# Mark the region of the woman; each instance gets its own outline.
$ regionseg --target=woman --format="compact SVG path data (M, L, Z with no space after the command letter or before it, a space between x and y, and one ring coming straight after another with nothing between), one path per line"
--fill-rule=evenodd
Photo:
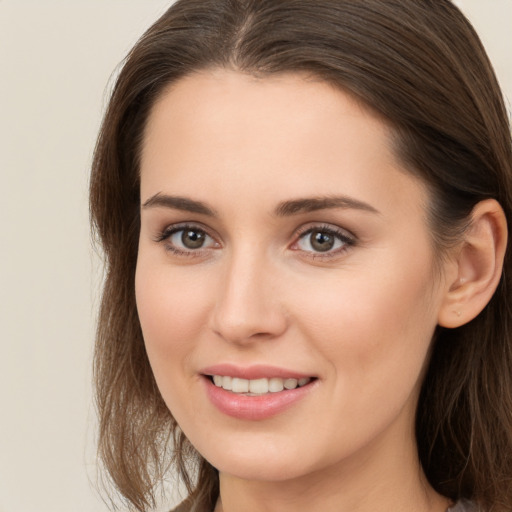
M179 511L337 510L502 511L512 510L512 421L510 269L507 228L512 212L512 148L506 112L492 68L471 25L449 1L384 0L182 0L174 4L147 32L130 53L117 80L98 141L91 179L91 213L106 258L107 271L97 337L96 362L101 457L117 488L135 510L144 511L154 504L156 485L174 462L189 494Z

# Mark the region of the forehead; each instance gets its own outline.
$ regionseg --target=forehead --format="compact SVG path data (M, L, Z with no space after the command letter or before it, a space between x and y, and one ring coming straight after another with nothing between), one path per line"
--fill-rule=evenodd
M259 78L228 70L212 70L188 76L171 85L160 97L153 107L146 127L141 158L141 198L157 193L177 190L181 193L205 200L224 197L225 189L264 194L266 199L276 202L292 197L338 193L355 195L364 201L381 196L377 203L393 202L404 193L403 186L423 189L420 183L402 168L392 150L392 133L388 125L349 95L325 82L303 75L290 74Z
M174 83L162 93L152 109L146 127L142 155L144 161L152 157L151 148L157 144L193 137L204 146L210 141L220 151L225 148L247 147L251 143L265 144L266 148L281 147L292 147L300 137L310 142L309 146L322 141L327 145L338 135L353 146L357 141L356 128L364 128L368 137L373 133L387 146L391 139L391 132L385 124L351 96L327 83L309 75L291 74L282 74L261 78L228 70L214 69L189 75ZM342 126L341 119L348 129L343 134L339 133ZM204 140L197 140L201 134L209 136ZM342 144L343 140L338 137L337 144ZM330 131L334 137L327 137Z
M269 126L273 128L272 137L277 138L279 128L286 128L288 132L293 125L295 131L301 129L311 136L319 120L332 121L351 116L354 122L366 120L368 130L373 123L383 129L385 123L352 95L312 75L289 73L277 74L260 78L245 73L215 68L210 70L190 74L171 84L160 94L151 111L146 128L146 140L154 135L151 129L156 124L167 130L172 129L171 124L178 121L182 124L181 128L193 126L197 128L199 122L206 130L216 123L222 123L223 128L250 128L257 134L257 128L262 128L267 134Z

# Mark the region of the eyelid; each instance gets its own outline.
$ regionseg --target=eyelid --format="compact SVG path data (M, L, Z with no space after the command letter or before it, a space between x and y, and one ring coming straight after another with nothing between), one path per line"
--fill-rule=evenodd
M205 233L214 239L220 238L215 234L212 233L212 230L201 222L197 221L180 221L174 223L166 224L165 227L158 229L158 231L154 237L155 241L161 241L169 236L169 235L182 230L188 229L201 231Z
M307 233L314 231L324 231L338 235L344 238L356 241L356 236L352 232L345 228L343 228L334 224L322 222L318 223L311 222L299 227L296 231L297 237L303 236Z

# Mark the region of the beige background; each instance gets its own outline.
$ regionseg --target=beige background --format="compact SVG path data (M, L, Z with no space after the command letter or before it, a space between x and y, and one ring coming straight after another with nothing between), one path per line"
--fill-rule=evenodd
M139 35L169 4L169 0L0 0L0 175L2 186L0 205L0 319L2 329L0 353L0 512L102 512L108 510L93 489L96 476L94 449L94 412L91 404L90 369L95 310L98 302L99 266L89 244L87 201L88 167L107 92L106 85L112 71ZM508 98L512 100L512 0L459 0L459 4L474 23L488 49Z

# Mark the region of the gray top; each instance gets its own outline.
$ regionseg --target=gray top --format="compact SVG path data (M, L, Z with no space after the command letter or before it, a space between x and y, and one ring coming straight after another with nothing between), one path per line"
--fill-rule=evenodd
M460 500L460 501L456 503L453 507L451 507L446 511L449 512L479 512L480 509L474 504L473 503L466 500Z

